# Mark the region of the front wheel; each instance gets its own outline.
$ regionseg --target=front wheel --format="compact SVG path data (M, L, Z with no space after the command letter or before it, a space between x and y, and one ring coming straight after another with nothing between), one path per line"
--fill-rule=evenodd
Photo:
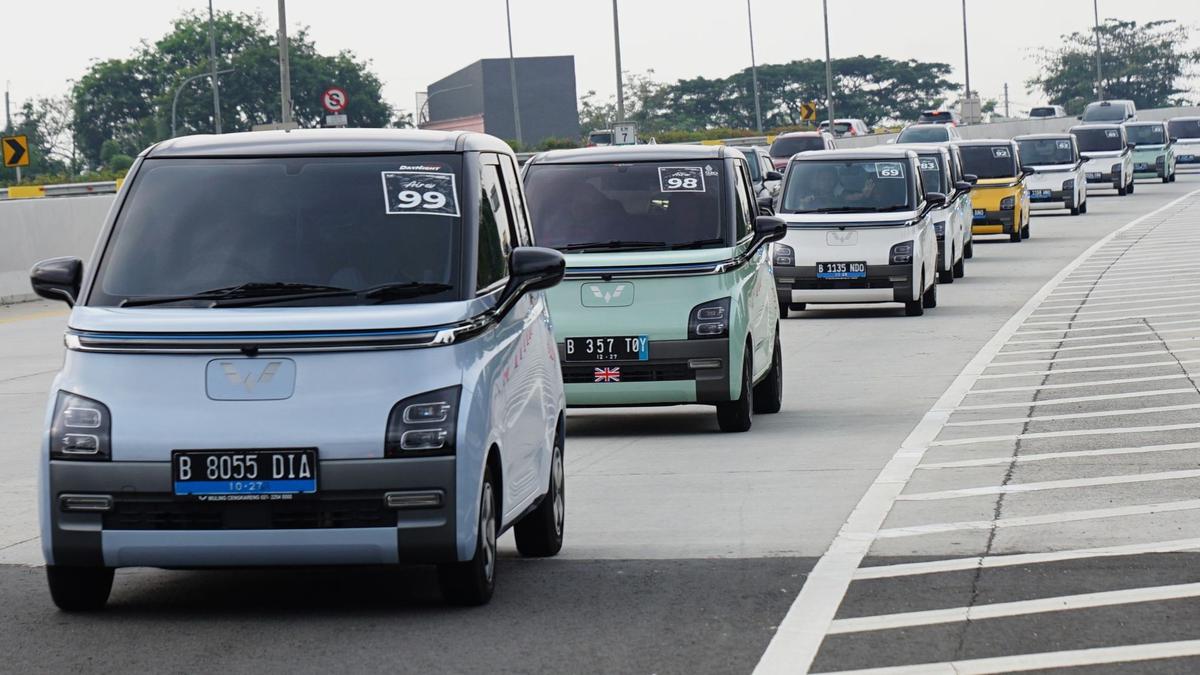
M905 302L905 312L906 316L913 317L922 316L924 313L924 305L925 293L921 293L916 300ZM923 286L924 281L922 277L921 282Z
M929 309L936 308L938 301L938 284L934 283L926 290L923 296L923 301L924 307Z
M557 434L552 454L551 470L548 489L539 506L519 521L513 528L518 552L525 557L548 557L556 555L562 548L565 520L565 479L562 443Z
M741 385L738 399L717 404L717 412L718 424L721 431L731 433L736 433L749 431L752 425L752 417L754 405L753 396L753 379L752 352L747 348L743 358L743 363Z
M774 342L772 364L765 379L755 386L753 394L753 413L758 414L774 414L779 412L782 406L783 377L782 368L782 353L778 327L777 326Z
M964 253L964 258L969 259L973 258L973 241L969 241L965 246Z
M1087 214L1088 212L1088 204L1086 199L1081 203L1080 208L1080 213L1083 214Z
M965 275L965 260L961 257L954 265L952 270L954 278L963 278Z
M48 582L52 600L59 609L70 612L99 610L104 607L111 592L114 578L114 569L106 567L68 567L49 564L46 568Z
M938 283L953 283L954 279L953 268L954 253L953 248L950 248L946 254L951 262L951 265L949 269L939 269L937 274L938 274Z
M1127 194L1131 195L1134 194L1136 185L1135 181L1130 181L1130 182L1127 189Z
M439 585L444 598L452 604L471 606L483 605L490 601L494 591L495 578L497 526L494 480L489 469L485 469L481 492L475 552L471 560L438 565L438 575Z

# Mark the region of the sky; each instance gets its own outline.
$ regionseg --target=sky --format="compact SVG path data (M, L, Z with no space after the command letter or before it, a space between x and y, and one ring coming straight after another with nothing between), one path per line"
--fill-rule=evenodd
M288 27L308 26L318 49L326 54L346 49L369 61L385 84L384 97L396 107L412 111L416 91L477 59L507 57L504 0L287 0ZM6 8L5 47L0 54L0 79L8 83L14 101L61 93L95 60L128 57L141 40L155 40L170 29L170 20L188 9L208 9L204 0L40 0ZM750 65L746 0L620 0L622 63L627 72L654 70L656 79L669 81L692 76L723 77ZM1056 45L1059 35L1092 26L1092 0L967 0L972 87L984 97L1001 99L1007 82L1014 113L1043 101L1023 84L1039 72L1032 55L1038 48ZM949 63L955 68L950 78L961 83L963 71L961 0L828 0L832 55L836 58L861 54ZM578 95L594 89L604 98L616 92L611 0L510 0L516 56L575 55ZM759 64L824 57L821 0L752 0L756 54ZM1193 43L1200 44L1200 0L1098 0L1101 16L1135 20L1174 19L1197 28ZM216 9L261 13L273 27L278 17L276 0L214 0Z

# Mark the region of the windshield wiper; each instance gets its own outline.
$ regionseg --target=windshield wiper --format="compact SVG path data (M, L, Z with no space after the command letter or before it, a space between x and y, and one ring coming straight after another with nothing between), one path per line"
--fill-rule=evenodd
M169 296L127 298L120 303L119 307L136 307L199 300L221 300L254 296L277 297L281 294L290 295L297 293L334 293L345 293L354 292L349 289L332 286L285 282L249 282L241 284L213 289L192 294Z
M604 242L594 242L567 244L563 246L557 247L557 250L567 252L571 251L592 250L623 250L632 249L663 248L667 246L666 242L614 240Z
M214 302L213 307L246 307L322 298L346 296L356 296L363 299L376 300L375 304L382 304L391 300L406 299L443 292L452 289L451 285L443 283L413 282L395 282L356 290L330 287L326 290L322 290L255 297L225 299Z
M723 244L725 243L725 239L721 237L717 237L715 238L703 239L671 246L671 250L679 250L694 249Z

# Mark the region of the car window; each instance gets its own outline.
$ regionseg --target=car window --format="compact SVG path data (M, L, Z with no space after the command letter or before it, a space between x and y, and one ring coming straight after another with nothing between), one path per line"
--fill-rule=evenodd
M939 154L919 155L918 163L925 192L949 192L949 179L947 168L943 162L943 157Z
M514 245L515 237L509 215L510 209L505 199L503 183L498 164L484 163L481 168L481 191L478 241L476 291L487 292L507 277L507 261Z
M765 177L768 172L776 171L773 164L766 156L759 155L762 174Z
M754 151L749 148L734 148L741 151L747 158L747 164L752 182L756 183L762 181L762 175L760 166L758 162L758 156Z
M781 158L786 158L800 152L826 149L824 138L817 136L804 136L802 137L778 137L772 144L769 151L770 157Z
M911 193L916 180L911 174L909 161L901 159L857 159L853 160L822 160L794 161L789 168L780 213L822 213L885 212L911 210L913 201Z
M1125 147L1127 141L1123 140L1120 128L1081 128L1075 129L1070 133L1075 136L1081 153L1122 151Z
M519 174L511 156L501 154L498 158L500 171L504 181L505 192L509 203L512 207L512 216L516 224L515 230L520 245L529 245L533 244L532 231L527 220L527 208L520 185Z
M736 195L735 214L735 240L740 241L751 233L754 215L757 211L756 200L752 199L753 192L750 188L749 177L743 162L735 160L736 173L735 178L735 191Z
M1088 122L1114 121L1118 122L1123 121L1127 118L1129 110L1125 105L1116 103L1108 104L1092 103L1087 106L1083 117L1083 121Z
M1162 145L1166 143L1166 135L1164 126L1160 124L1153 125L1130 125L1126 127L1127 141L1136 145Z
M1193 139L1200 138L1200 119L1187 119L1185 120L1173 120L1168 123L1168 127L1171 137L1181 139Z
M976 175L979 179L1011 178L1018 175L1017 159L1011 146L1006 145L970 145L960 147L964 164L964 172Z
M945 142L950 140L950 133L949 128L943 125L936 125L928 124L910 126L901 131L897 139L897 143L928 143Z
M1045 165L1058 165L1073 164L1076 160L1074 146L1070 138L1054 138L1050 139L1029 139L1017 141L1023 163L1030 166Z

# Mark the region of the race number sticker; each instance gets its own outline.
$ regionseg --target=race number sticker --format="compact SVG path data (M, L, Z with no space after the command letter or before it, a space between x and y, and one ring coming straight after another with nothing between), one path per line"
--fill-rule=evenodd
M937 161L931 158L920 158L919 163L919 167L921 171L937 171L939 167Z
M702 193L706 191L704 173L701 167L658 167L660 186L661 192L693 192Z
M992 149L993 156L998 159L1007 159L1011 157L1011 152L1009 148L1005 147L996 147Z
M455 175L450 173L437 173L422 171L383 171L382 176L386 213L390 215L431 215L455 217L460 216L456 185Z
M1061 150L1071 150L1072 146L1070 140L1060 140L1056 142L1057 148Z
M1114 129L1105 130L1105 136L1108 138L1119 138L1120 134L1119 130Z
M875 165L877 177L882 178L904 178L903 164L896 162L879 162Z

